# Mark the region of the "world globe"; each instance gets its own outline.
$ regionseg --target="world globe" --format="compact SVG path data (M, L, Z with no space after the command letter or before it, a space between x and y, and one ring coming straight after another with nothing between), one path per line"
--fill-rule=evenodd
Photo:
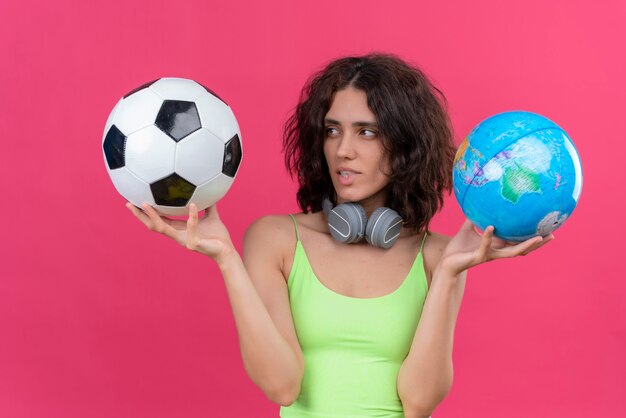
M583 176L579 154L567 133L555 123L541 115L525 111L509 111L491 116L477 125L460 145L455 156L453 170L453 185L455 196L465 214L481 231L493 224L495 236L508 241L519 242L537 236L547 236L563 224L571 215L581 195Z

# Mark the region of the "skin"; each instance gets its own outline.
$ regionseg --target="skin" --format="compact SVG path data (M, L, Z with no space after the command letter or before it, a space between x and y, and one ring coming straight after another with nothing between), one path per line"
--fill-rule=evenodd
M235 249L227 229L221 221L216 206L209 207L200 218L195 204L190 204L188 221L170 219L161 216L147 204L142 205L143 212L128 202L127 207L148 229L167 236L186 248L208 256L216 261L222 272L237 326L244 365L248 374L270 399L283 405L289 405L297 398L304 369L303 357L293 325L288 299L287 282L293 258L295 242L293 223L287 215L267 216L255 221L248 229L244 238L244 265ZM449 391L452 383L452 348L454 329L464 290L467 269L493 260L529 254L552 240L553 236L533 238L521 243L508 243L493 236L493 227L488 227L481 235L467 219L453 238L434 233L427 238L423 253L429 291L410 351L399 372L397 387L407 417L428 417ZM324 153L336 193L336 203L357 202L363 206L368 216L378 207L383 206L389 182L388 169L374 115L368 107L365 92L350 87L336 93L326 117L326 135ZM377 249L364 242L348 245L334 243L330 236L323 212L296 215L304 245L318 276L324 278L326 286L340 293L357 297L371 297L386 294L398 287L404 264L413 259L423 236L404 228L397 243L389 250ZM343 185L337 173L338 167L346 167L358 172L349 185ZM375 255L388 251L383 265ZM327 255L333 253L339 262L333 264ZM345 277L356 277L361 279L349 281ZM397 279L379 280L387 276Z
M368 217L376 207L384 206L386 187L389 183L389 165L387 159L383 157L384 153L382 140L378 133L375 116L368 106L365 92L350 87L336 93L334 99L325 119L326 137L324 144L324 154L329 167L329 171L336 194L336 203L353 202L359 202L364 208ZM353 183L346 185L341 184L337 172L340 167L348 168L358 172L354 177Z

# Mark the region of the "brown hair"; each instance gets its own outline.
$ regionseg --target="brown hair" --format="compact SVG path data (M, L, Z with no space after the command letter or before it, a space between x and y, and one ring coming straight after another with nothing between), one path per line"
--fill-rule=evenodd
M297 198L300 207L304 212L321 210L324 197L335 195L323 150L325 135L324 119L330 107L335 93L350 86L366 93L369 107L375 115L391 170L389 191L385 205L397 211L404 220L406 226L418 232L428 228L430 220L443 205L443 191L451 191L451 171L456 148L454 144L451 124L446 110L447 102L442 92L434 86L422 71L409 65L395 56L386 54L370 54L360 57L345 57L333 61L310 78L301 91L299 103L285 125L283 140L286 166L292 177L297 173L299 187Z

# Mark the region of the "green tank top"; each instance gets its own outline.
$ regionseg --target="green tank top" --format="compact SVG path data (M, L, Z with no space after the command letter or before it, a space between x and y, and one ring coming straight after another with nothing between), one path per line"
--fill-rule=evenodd
M280 408L280 417L285 418L322 418L373 417L400 418L404 416L396 385L398 372L409 351L420 318L428 287L423 265L422 252L424 240L408 274L400 286L391 293L376 298L355 298L336 293L321 283L315 275L299 238L296 219L291 215L295 226L297 239L292 268L288 280L289 299L294 323L304 359L304 374L298 399L291 406Z

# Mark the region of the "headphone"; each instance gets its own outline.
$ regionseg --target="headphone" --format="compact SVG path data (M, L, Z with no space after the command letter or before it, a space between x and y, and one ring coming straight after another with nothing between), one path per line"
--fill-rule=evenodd
M352 243L361 241L363 237L373 246L386 249L390 248L398 239L403 222L403 220L396 211L386 207L380 207L374 210L369 219L368 219L364 209L360 204L351 202L340 204L335 207L328 197L323 200L322 208L324 213L327 217L329 230L333 238L337 241L343 243Z

